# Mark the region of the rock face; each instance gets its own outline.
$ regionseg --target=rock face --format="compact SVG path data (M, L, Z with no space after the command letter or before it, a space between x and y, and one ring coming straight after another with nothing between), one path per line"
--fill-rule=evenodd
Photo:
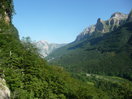
M10 18L6 12L5 11L4 16L4 18L1 13L0 15L0 21L4 19L4 21L7 25L8 24L11 22Z
M84 29L83 32L82 32L78 35L76 40L79 41L84 38L84 37L88 35L88 36L92 35L92 34L95 30L95 25L93 25L89 27Z
M35 44L39 50L39 51L42 56L42 57L46 57L48 55L53 51L56 49L61 47L65 45L66 44L61 44L49 43L43 40L41 41L35 42Z
M11 22L11 16L10 18L9 14L7 10L4 9L6 9L4 5L2 4L0 4L1 5L2 5L0 8L1 9L0 14L0 20L4 20L5 23L8 24Z
M6 11L5 13L5 18L4 16L5 23L9 24L11 20L10 21L10 17L8 15Z
M124 13L117 12L113 14L112 15L109 20L104 21L101 19L99 17L96 24L89 27L85 28L83 32L80 33L77 37L75 41L79 41L85 38L85 37L89 37L92 36L92 35L95 31L97 34L97 32L101 33L105 33L110 32L114 30L118 27L126 22L127 18L129 18L129 20L132 20L132 10L131 12L131 16L129 13L129 17L127 14L122 14Z
M10 91L8 87L7 88L6 83L4 79L2 78L0 78L0 99L10 99Z
M103 32L101 33L105 32L105 22L99 18L97 21L97 22L96 26L95 31Z

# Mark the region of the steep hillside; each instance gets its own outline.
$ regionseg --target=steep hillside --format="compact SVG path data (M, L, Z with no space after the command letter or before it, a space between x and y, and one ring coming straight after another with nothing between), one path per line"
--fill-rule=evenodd
M0 5L0 9L2 17L0 20L0 98L3 99L8 99L10 95L10 99L131 99L132 95L132 91L131 82L125 79L120 78L116 79L112 77L108 77L96 75L86 74L85 76L81 74L81 78L79 81L78 79L80 76L76 75L72 75L64 70L64 68L55 66L52 66L48 65L46 61L42 58L39 55L38 49L34 46L29 38L25 38L25 42L21 42L19 39L18 33L17 29L13 26L11 19L12 15L13 4L12 0L1 0ZM130 35L129 31L131 31L131 28L129 28L130 23L124 26L120 29L118 30L122 31L121 29L124 28L124 30L128 32L127 35ZM128 49L131 44L131 37L126 46L122 48L125 50L126 47L127 50L131 52L131 49ZM5 82L3 79L5 79L6 83L9 88L9 89L6 87ZM71 45L69 51L73 49ZM85 82L82 81L83 77L85 81ZM7 11L5 16L4 12ZM8 17L8 21L5 19ZM109 90L105 89L109 87ZM11 96L9 90L10 89L11 92ZM99 44L103 46L100 42ZM103 86L107 86L106 88ZM102 42L104 41L103 39Z
M132 22L128 21L123 24L124 25L119 26L116 30L109 32L105 33L105 34L101 32L93 32L91 37L87 37L81 40L76 41L55 51L48 56L47 58L50 62L52 64L56 64L64 67L71 71L78 72L83 72L100 74L115 75L116 75L128 78L132 80L132 54L131 43L130 43L132 39Z
M5 16L1 16L4 18L0 20L0 69L5 72L2 72L6 75L4 77L11 92L11 99L72 99L70 98L80 99L83 95L82 99L86 99L89 97L98 97L98 99L102 93L102 99L104 96L104 94L107 98L107 94L101 90L96 88L95 87L82 82L71 77L70 74L64 71L63 68L57 67L52 67L47 64L45 60L40 57L39 56L38 52L34 45L27 39L27 42L21 43L20 39L19 41L18 33L16 29L12 24L13 23L5 21ZM5 87L1 87L4 85L0 85L0 95L1 99L3 99L7 98L8 99L8 94L6 95L6 89L4 90ZM92 88L93 93L87 93L87 90L91 90Z
M18 32L16 28L13 25L11 21L11 17L8 15L12 14L11 12L10 14L5 16L6 15L2 14L2 18L0 20L0 70L4 72L0 72L3 76L4 73L5 77L4 78L11 92L11 99L108 99L110 98L106 92L101 89L100 89L93 85L85 83L76 79L72 78L70 74L66 72L63 68L55 66L49 66L45 60L39 56L38 50L37 49L27 37L24 43L19 40ZM3 12L10 10L11 10L10 6L12 5L12 0L2 0L2 4L0 6L0 11ZM0 84L0 98L3 98L3 94L6 94L6 98L8 99L9 93L9 92L5 93L5 89L2 89L6 87L1 86ZM5 17L9 17L10 21L5 20ZM5 9L1 8L1 6L7 6L7 8ZM126 96L130 97L130 95L126 94L123 96L128 95Z
M39 56L39 54L35 46L27 39L26 42L22 43L21 42L18 37L18 33L12 24L8 25L4 23L4 27L0 25L0 28L4 31L0 32L0 69L2 70L5 75L4 79L6 80L7 84L8 85L11 92L11 99L36 99L34 98L41 99L86 99L91 98L104 99L108 97L107 93L100 89L94 86L75 79L71 77L71 75L65 71L64 70L63 68L55 66L49 66L45 60ZM8 95L9 94L5 95L2 94L6 94L4 89L2 89L0 93L0 95L1 99L7 98L8 99ZM0 86L0 89L4 87Z

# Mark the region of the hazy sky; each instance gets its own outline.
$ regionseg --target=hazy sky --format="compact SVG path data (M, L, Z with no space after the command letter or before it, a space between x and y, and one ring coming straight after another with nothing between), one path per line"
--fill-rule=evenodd
M14 24L17 28L19 32L20 37L25 37L30 36L32 40L37 40L35 41L41 40L45 40L50 42L59 43L66 43L74 41L76 37L82 30L90 25L95 24L97 20L97 18L100 18L104 20L108 19L111 15L112 13L116 12L120 12L128 14L129 12L132 8L132 0L14 0L15 10L16 10L16 14L13 19Z

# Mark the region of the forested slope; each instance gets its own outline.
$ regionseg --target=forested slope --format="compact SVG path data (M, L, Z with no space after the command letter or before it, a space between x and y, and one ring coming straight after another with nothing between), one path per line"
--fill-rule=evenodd
M57 50L50 54L47 58L51 64L56 64L64 67L68 69L67 70L74 72L82 72L99 74L114 75L129 78L129 80L131 80L132 74L132 49L131 45L132 39L132 22L127 22L123 25L122 25L115 30L111 32L103 34L103 35L100 33L93 33L93 36L92 36L76 42L76 41L69 44Z
M98 98L103 97L101 98L108 97L107 93L95 87L88 84L82 82L71 77L72 76L61 68L56 66L55 67L49 66L45 60L40 57L37 50L35 46L31 44L29 37L25 39L25 42L21 42L19 39L18 32L16 28L13 25L11 21L13 12L12 10L13 4L12 0L2 0L0 3L0 11L1 15L0 22L0 74L5 75L4 79L5 79L8 86L11 92L11 99L78 99L82 98L83 99L94 98L94 97ZM90 91L92 92L88 93L86 93Z

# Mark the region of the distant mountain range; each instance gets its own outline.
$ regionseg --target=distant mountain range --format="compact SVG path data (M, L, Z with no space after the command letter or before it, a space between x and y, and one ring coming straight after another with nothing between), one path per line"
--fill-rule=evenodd
M87 28L82 32L77 37L75 41L54 51L50 54L48 55L47 60L49 60L51 64L54 64L59 65L64 67L68 70L74 72L83 72L101 74L113 75L128 76L132 79L131 74L132 76L132 11L128 14L130 15L123 14L119 12L112 14L112 15L109 20L104 21L99 18L96 24L91 26Z
M58 48L62 47L63 46L67 44L59 44L53 43L49 43L46 41L42 40L34 43L37 47L39 49L39 53L40 53L42 57L46 57L47 56L52 52Z

